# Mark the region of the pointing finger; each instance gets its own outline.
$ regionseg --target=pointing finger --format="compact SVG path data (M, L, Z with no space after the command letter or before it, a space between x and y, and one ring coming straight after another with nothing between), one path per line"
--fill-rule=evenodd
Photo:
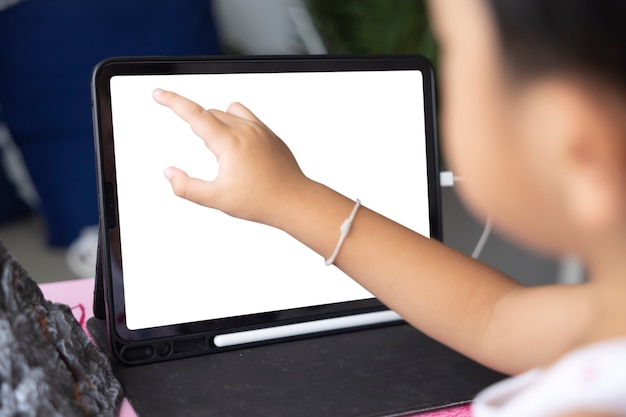
M212 152L216 144L214 138L225 130L226 126L221 117L216 117L213 111L208 111L193 101L170 91L156 89L153 93L153 98L160 104L170 108L182 119L187 122L195 133L202 139Z

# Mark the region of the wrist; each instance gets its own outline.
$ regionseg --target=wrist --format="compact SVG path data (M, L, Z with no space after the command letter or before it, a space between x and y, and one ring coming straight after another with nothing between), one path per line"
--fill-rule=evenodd
M275 220L272 225L284 231L303 243L325 258L331 256L340 235L340 226L350 214L354 206L354 201L324 185L307 178L303 183L298 185L297 189L290 193L286 201L281 208L275 211Z

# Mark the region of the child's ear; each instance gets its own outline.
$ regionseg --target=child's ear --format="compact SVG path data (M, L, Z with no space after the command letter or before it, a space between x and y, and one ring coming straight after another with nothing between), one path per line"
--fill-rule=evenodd
M620 96L597 86L582 83L578 80L563 80L552 85L546 93L546 97L552 104L551 116L557 118L552 124L554 131L550 132L553 136L546 139L555 141L555 159L552 174L556 176L556 185L562 198L563 209L574 225L584 231L592 234L624 226L626 219L626 131L624 127L626 107Z

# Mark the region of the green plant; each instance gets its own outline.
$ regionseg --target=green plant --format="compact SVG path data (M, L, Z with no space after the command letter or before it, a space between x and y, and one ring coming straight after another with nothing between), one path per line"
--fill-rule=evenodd
M428 14L423 0L306 0L310 11L329 52L337 54L422 54L436 64L437 48L428 23Z

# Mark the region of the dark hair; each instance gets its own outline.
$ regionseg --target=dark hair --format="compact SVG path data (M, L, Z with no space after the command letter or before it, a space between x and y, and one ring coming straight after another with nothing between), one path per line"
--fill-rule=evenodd
M486 0L490 7L500 39L504 59L515 79L526 79L551 73L565 71L589 75L619 85L626 92L626 0Z

